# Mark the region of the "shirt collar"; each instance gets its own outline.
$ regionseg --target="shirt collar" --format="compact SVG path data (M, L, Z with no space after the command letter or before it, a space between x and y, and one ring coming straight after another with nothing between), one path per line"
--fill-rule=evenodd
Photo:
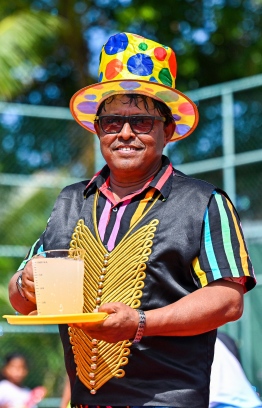
M153 187L161 193L164 199L167 199L170 193L172 184L172 179L174 174L174 170L170 161L167 157L163 155L162 158L162 166L158 172L152 180L148 180L145 184L148 187ZM84 191L85 196L89 195L94 188L103 189L109 187L110 177L110 172L109 168L106 164L101 170L94 175L87 185ZM137 193L141 192L141 190Z

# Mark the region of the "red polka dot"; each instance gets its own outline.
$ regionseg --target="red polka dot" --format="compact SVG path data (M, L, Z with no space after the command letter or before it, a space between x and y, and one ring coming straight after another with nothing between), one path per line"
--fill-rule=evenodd
M176 75L177 67L175 54L173 50L171 50L171 54L169 60L169 64L170 70L174 78L176 78Z
M145 88L145 90L150 92L154 92L155 91L151 88Z
M97 89L103 89L104 87L104 85L103 84L100 84L96 85L92 88Z
M161 61L165 60L167 53L167 52L164 48L160 47L158 47L154 49L154 54L156 58L160 61Z
M105 72L105 75L108 80L111 80L115 78L123 69L123 62L118 59L113 59L107 64Z
M189 102L186 102L179 105L178 110L179 112L184 114L187 115L194 115L195 113L193 107Z

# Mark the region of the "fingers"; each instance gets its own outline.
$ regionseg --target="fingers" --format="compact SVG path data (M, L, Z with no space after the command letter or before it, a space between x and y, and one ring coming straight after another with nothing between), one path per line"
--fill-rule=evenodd
M30 260L26 265L22 272L22 287L25 297L30 301L36 304L35 291L34 278L33 274L32 261Z
M114 303L108 303L100 306L98 310L100 312L106 312L110 316L101 322L93 322L79 323L69 324L70 327L78 328L82 330L91 337L99 340L103 340L109 343L117 343L117 342L134 338L137 330L139 318L137 311L126 305L120 302Z
M38 315L38 314L37 310L34 310L27 315Z

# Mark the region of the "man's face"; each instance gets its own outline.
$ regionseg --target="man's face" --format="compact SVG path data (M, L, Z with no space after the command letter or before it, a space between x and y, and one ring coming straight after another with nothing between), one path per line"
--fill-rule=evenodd
M172 135L174 130L172 126L165 127L163 122L155 120L154 125L150 133L146 134L137 134L133 132L128 122L125 123L121 131L116 134L106 134L100 127L98 123L95 123L96 131L100 140L101 152L109 167L112 172L117 174L122 180L127 179L137 180L149 177L160 168L162 152L164 147ZM159 116L159 112L154 109L152 100L148 97L148 110L146 109L142 100L136 106L134 102L130 103L129 98L124 95L117 95L110 104L106 104L106 110L102 110L100 115L122 115L127 116L136 115Z

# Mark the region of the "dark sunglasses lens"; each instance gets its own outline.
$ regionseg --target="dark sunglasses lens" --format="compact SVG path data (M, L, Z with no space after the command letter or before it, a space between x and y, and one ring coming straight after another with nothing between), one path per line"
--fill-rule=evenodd
M131 127L135 133L148 133L152 130L154 118L145 116L131 116L130 119L130 123Z
M105 116L105 117L100 118L100 123L102 130L106 133L116 133L120 132L123 126L124 120L122 117Z
M117 116L105 116L100 118L100 125L102 129L105 133L110 133L112 134L119 133L123 127L124 123L126 119L125 117ZM149 133L152 129L154 121L154 118L147 116L130 116L128 121L134 133Z

